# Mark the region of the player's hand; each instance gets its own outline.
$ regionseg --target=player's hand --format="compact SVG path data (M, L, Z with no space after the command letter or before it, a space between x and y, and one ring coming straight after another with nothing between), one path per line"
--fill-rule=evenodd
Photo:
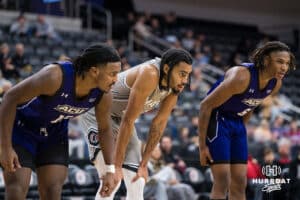
M148 176L148 170L146 166L139 166L138 170L135 177L132 179L132 182L135 182L136 181L141 177L145 179L145 183L147 182Z
M122 180L123 178L122 168L120 167L116 167L115 178L115 182L118 182Z
M1 148L0 159L1 166L3 167L5 171L10 172L14 172L19 168L21 168L18 157L16 153L13 148Z
M205 144L205 146L199 149L200 153L200 165L202 166L206 166L214 162L213 161L213 160L209 151L208 147Z
M100 191L100 195L103 197L109 197L111 193L112 193L116 186L115 181L115 175L116 174L112 173L109 172L105 174L102 178L102 186Z
M114 174L112 173L108 173L103 177L102 178L102 186L100 191L100 195L103 197L107 197L110 196L113 191L118 184L121 180L123 178L122 169L123 168L117 167L116 166L116 170Z

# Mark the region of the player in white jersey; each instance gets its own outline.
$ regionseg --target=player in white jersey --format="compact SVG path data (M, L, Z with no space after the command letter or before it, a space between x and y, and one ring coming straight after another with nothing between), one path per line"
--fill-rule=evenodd
M143 199L143 191L147 177L147 163L151 153L159 141L164 131L170 114L177 102L178 95L189 81L189 76L192 71L192 57L187 51L180 49L169 49L161 57L150 60L128 70L123 72L118 75L118 80L112 89L113 98L111 115L113 131L117 139L115 153L115 162L117 173L116 179L119 180L122 173L127 190L127 200L138 200ZM102 176L105 168L105 163L103 159L101 150L99 148L97 136L97 129L94 112L92 110L81 117L81 124L86 134L88 142L91 159L97 169L100 177ZM145 149L142 154L142 143L138 138L134 125L135 120L143 113L154 109L159 107L156 115L152 121L149 131ZM110 197L106 198L100 197L99 192L96 195L96 199L113 199L117 187Z

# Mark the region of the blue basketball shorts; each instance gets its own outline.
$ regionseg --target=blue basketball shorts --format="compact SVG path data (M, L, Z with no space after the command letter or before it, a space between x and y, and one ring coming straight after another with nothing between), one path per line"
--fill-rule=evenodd
M246 164L248 155L247 144L247 136L246 129L243 122L243 118L237 117L226 116L221 114L217 111L212 112L212 113L207 132L207 136L206 143L209 149L211 155L214 161L214 164L222 163L227 164L225 163L232 164Z
M32 123L31 125L20 122L20 120L15 120L12 136L12 140L13 146L19 158L22 167L27 167L33 169L45 165L59 164L60 165L68 166L69 159L68 150L68 135L67 128L68 127L64 128L65 125L48 127L47 130L40 127L35 127ZM44 132L47 131L47 134Z

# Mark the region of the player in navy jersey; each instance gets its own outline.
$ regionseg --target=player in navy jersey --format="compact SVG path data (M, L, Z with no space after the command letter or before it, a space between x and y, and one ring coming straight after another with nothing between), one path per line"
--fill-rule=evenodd
M241 66L236 66L228 70L223 78L216 82L205 99L201 102L199 118L199 139L200 161L202 166L210 164L213 176L213 183L211 199L225 200L229 190L229 200L245 200L246 177L247 163L247 137L246 130L244 125L250 117L254 108L258 106L265 97L277 93L281 86L282 80L288 71L295 68L295 58L288 46L278 41L269 42L254 51L252 58L253 63L246 63Z
M103 44L97 44L89 47L79 56L73 62L59 62L48 65L43 68L37 73L21 82L8 91L4 97L0 109L0 140L1 150L0 161L1 165L4 169L5 191L5 198L11 200L25 199L29 186L32 170L36 170L38 181L39 194L41 199L60 199L63 184L67 175L68 157L68 120L89 110L90 108L95 107L97 120L101 134L100 144L103 150L105 162L109 164L113 164L113 140L110 123L110 112L111 98L110 89L117 79L117 75L121 68L120 58L115 49ZM103 196L109 195L115 185L113 177L114 171L110 165L103 180L104 184L101 191Z

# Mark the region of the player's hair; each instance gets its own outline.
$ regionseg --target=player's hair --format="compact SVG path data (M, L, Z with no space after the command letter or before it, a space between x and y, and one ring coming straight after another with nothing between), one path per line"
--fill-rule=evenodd
M184 62L191 65L193 61L192 57L190 53L183 49L177 49L173 48L166 51L162 54L160 66L159 89L169 90L169 86L170 76L172 71L174 67L175 66L179 64L180 62ZM165 76L167 76L167 87L163 87L162 85L162 81ZM169 70L167 75L164 71L164 66L166 63L169 67Z
M83 78L84 78L85 71L86 73L91 67L98 66L106 66L107 63L112 62L119 62L121 59L118 53L114 48L109 46L105 44L95 44L90 46L83 51L81 55L77 56L73 61L73 63L75 67L75 71L77 75L82 77Z
M289 47L285 44L279 41L271 41L273 42L268 42L264 45L260 47L255 50L254 51L251 57L251 59L254 64L254 66L258 67L259 69L263 69L265 68L264 64L264 60L265 56L269 56L271 54L269 53L280 51L285 51L289 53L290 57L289 71L291 69L295 70L296 69L295 58L294 54L291 51Z

